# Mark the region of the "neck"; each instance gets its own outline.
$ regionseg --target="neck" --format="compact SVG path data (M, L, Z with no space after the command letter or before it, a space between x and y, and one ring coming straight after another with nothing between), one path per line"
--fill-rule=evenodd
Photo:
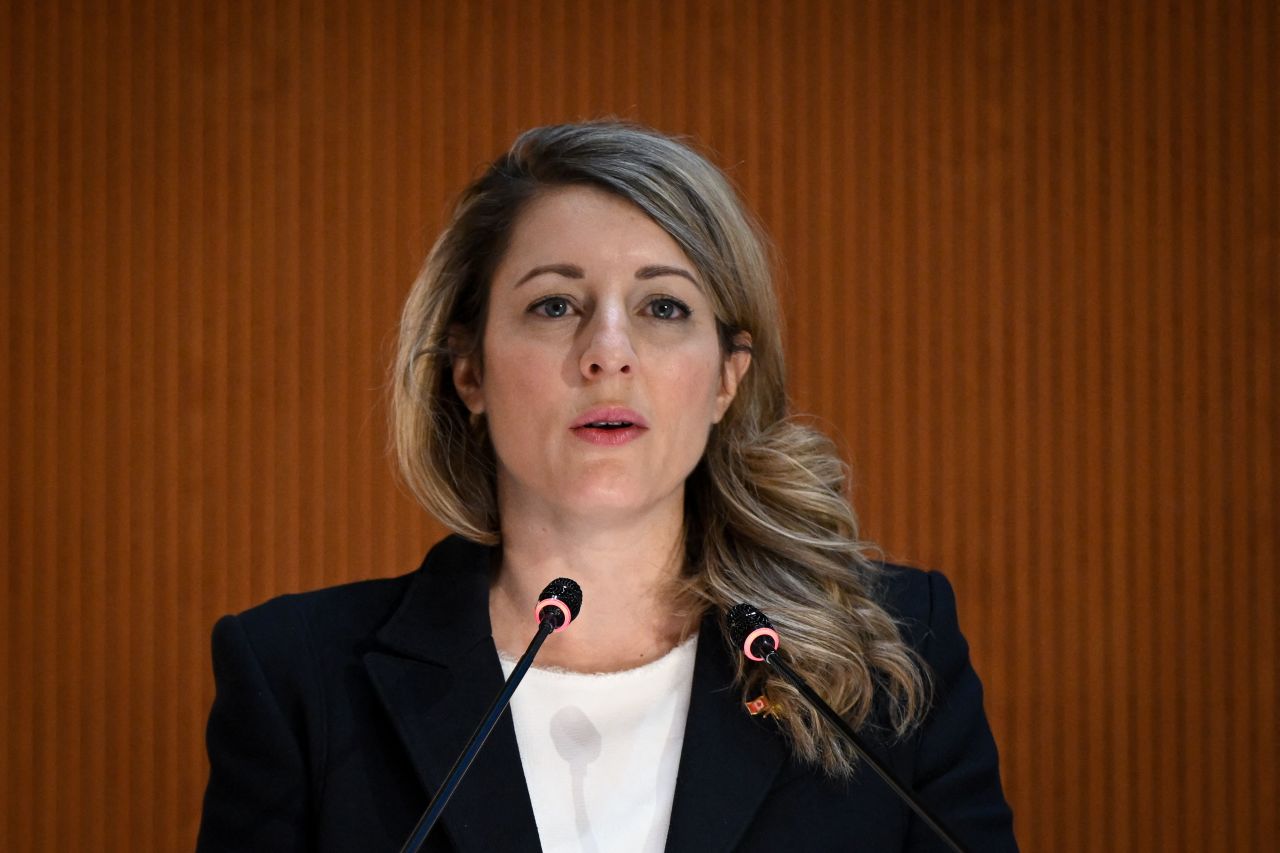
M677 502L649 513L609 523L599 520L502 511L502 563L490 592L490 616L495 642L500 650L516 656L523 651L533 633L532 609L538 595L551 579L562 576L576 580L585 591L582 612L569 629L548 639L539 654L538 663L583 672L611 672L642 665L664 655L687 635L693 623L672 604L672 590L683 566L683 505Z

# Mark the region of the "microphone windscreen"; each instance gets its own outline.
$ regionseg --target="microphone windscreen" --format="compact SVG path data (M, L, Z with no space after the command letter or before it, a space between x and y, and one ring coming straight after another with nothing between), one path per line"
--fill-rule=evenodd
M571 618L576 619L580 613L583 597L582 590L578 583L571 579L562 577L552 580L545 588L538 598L539 603L551 599L559 600L569 608Z
M727 622L731 638L736 647L742 647L749 635L758 629L773 627L769 619L761 611L751 604L740 603L731 607L727 613Z
M741 603L731 607L727 613L727 623L733 643L751 660L764 661L767 655L779 648L780 638L769 619L753 605Z

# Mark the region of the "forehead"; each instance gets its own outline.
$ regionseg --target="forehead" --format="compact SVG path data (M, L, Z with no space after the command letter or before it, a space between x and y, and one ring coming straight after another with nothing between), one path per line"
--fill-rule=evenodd
M518 217L505 253L495 272L495 280L522 275L522 268L531 264L574 263L582 266L612 264L641 266L656 263L679 264L700 280L698 272L675 239L636 205L626 199L598 188L586 186L549 188L530 201Z

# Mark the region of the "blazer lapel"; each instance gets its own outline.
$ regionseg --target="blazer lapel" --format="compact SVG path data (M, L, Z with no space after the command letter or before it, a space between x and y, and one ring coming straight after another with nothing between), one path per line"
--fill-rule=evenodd
M676 783L666 850L670 853L726 851L736 846L765 798L787 754L785 744L769 722L751 717L740 700L738 688L733 684L734 670L714 617L708 616L701 625L688 715Z
M490 550L453 536L435 547L413 581L399 609L376 636L383 647L364 654L365 666L427 793L436 791L504 682L489 627L487 598ZM509 712L504 714L455 792L432 834L445 830L460 851L540 851L538 836ZM424 796L422 806L424 811L430 796Z

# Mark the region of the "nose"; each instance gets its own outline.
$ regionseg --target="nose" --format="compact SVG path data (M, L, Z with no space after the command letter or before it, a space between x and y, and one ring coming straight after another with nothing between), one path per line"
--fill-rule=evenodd
M628 375L632 373L636 362L636 356L627 325L625 310L611 307L597 312L585 328L586 340L580 359L580 368L583 376L589 380L596 380L615 375Z

